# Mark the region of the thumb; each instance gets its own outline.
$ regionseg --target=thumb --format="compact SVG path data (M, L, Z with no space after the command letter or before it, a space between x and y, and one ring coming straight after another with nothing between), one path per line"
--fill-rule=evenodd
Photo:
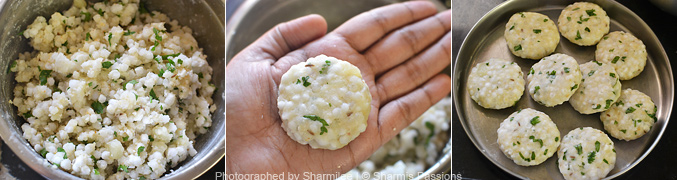
M327 24L325 20L322 16L315 14L311 14L286 22L277 25L268 31L240 53L253 53L251 57L261 57L258 55L269 55L265 58L271 58L276 60L288 53L299 48L308 43L325 35L327 30ZM242 59L257 60L264 60L257 58L244 58Z

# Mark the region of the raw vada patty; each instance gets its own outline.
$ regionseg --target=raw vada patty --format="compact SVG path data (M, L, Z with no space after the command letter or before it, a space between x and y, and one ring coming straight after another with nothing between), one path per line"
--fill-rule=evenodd
M621 80L628 80L634 78L642 72L646 64L647 56L646 48L642 41L630 34L620 31L616 31L608 34L600 41L595 52L595 56L596 60L613 66L618 74Z
M618 139L625 140L627 141L636 139L646 134L657 120L656 115L657 108L649 96L639 91L630 89L624 89L622 92L620 97L617 102L612 105L611 108L601 113L600 118L604 125L604 129L612 136Z
M510 50L514 55L519 57L537 60L551 54L556 48L559 42L560 38L558 30L553 21L543 14L532 12L520 12L515 14L511 17L506 25L504 36Z
M558 167L560 171L565 179L600 179L606 177L609 172L613 169L616 161L616 153L613 142L611 140L604 132L590 127L586 127L582 128L577 128L571 131L566 135L562 139L561 145L558 151Z
M516 63L507 61L505 60L493 58L486 62L477 64L472 70L468 78L468 82L467 89L472 99L484 108L493 109L501 109L513 106L517 103L523 94L525 82L523 78L523 74L520 67Z
M371 108L370 103L372 99L367 85L363 80L359 69L353 65L345 61L323 55L319 55L293 66L282 76L277 101L280 115L283 122L282 127L292 139L302 144L309 144L313 148L317 148L334 150L343 147L353 140L362 132L366 130L368 116Z
M562 10L558 20L558 24L561 34L571 42L581 46L589 46L597 44L603 36L609 32L609 28L610 20L605 11L599 6L595 4L586 2L578 2L568 6Z
M527 77L528 91L532 98L537 102L548 107L552 107L561 104L569 99L579 87L582 79L582 75L577 62L574 58L565 54L561 54L557 53L544 58L537 63L533 65Z
M590 62L580 65L583 77L578 89L572 96L569 101L572 107L581 114L590 114L604 111L610 108L613 103L621 96L621 84L617 73L611 65L595 61L590 61Z
M508 158L512 159L517 164L523 166L531 166L540 164L553 155L559 146L560 132L552 120L544 113L533 109L527 108L515 112L502 122L498 130L498 143L500 148Z

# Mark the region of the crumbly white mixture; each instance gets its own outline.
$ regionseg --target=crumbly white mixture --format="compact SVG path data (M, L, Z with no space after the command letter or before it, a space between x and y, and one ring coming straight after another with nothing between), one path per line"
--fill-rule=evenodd
M571 131L566 135L562 139L561 145L558 151L558 164L559 170L565 179L603 179L613 168L616 161L616 153L613 142L611 140L604 132L590 127L586 127L582 128L577 128Z
M279 88L277 103L282 121L282 126L290 137L301 144L309 144L313 148L318 148L334 150L341 148L353 140L362 132L366 130L367 121L371 108L372 99L367 85L363 79L359 69L348 62L324 55L319 55L293 66L282 76Z
M405 128L395 137L380 148L365 161L337 179L364 179L362 173L370 173L370 179L386 179L395 175L402 177L415 177L437 162L440 156L439 152L450 153L450 146L444 146L449 140L449 131L451 119L450 114L451 102L449 97L443 99L429 109L409 126Z
M608 34L600 41L595 52L595 56L596 60L613 66L619 75L621 80L628 80L634 78L642 72L646 64L647 58L647 54L646 47L641 40L628 33L620 31L616 31Z
M587 2L577 2L570 5L563 9L558 20L558 26L561 34L571 42L581 46L591 46L597 44L603 36L609 32L610 19L605 11L601 7L596 4Z
M530 108L526 108L513 113L501 123L497 131L498 137L497 142L500 148L507 157L511 159L517 164L523 166L532 166L540 164L546 160L554 154L560 144L560 133L555 124L547 114Z
M577 62L574 58L565 54L557 53L544 58L537 63L533 65L527 76L528 91L532 98L537 102L548 107L552 107L561 104L569 99L579 87L582 80L582 75Z
M604 129L612 136L618 139L630 141L641 137L649 131L657 120L656 116L657 108L649 96L639 91L630 89L624 89L622 92L620 97L617 102L612 105L611 108L601 113L600 118L604 125Z
M160 12L149 12L144 8L140 8L138 0L113 0L91 4L81 0L75 0L67 11L54 13L48 18L40 16L23 32L23 36L30 39L30 44L38 51L22 53L11 67L11 71L16 73L13 103L27 122L21 126L24 136L37 152L46 158L44 164L87 179L156 179L187 158L196 154L193 144L196 137L206 132L211 125L211 114L216 108L211 97L216 87L210 83L212 70L193 36L190 28L181 26Z
M504 37L510 50L514 55L519 57L537 60L542 58L554 52L560 40L559 32L554 22L547 16L539 13L531 12L520 12L512 15L505 27Z
M600 112L609 109L614 102L621 96L621 85L618 74L615 71L611 65L595 61L591 61L580 66L583 76L582 82L579 84L579 88L572 96L569 101L573 108L581 114L590 114Z
M520 67L515 62L494 58L493 58L488 61L476 64L471 71L468 79L467 90L474 101L484 108L493 109L501 109L513 106L517 103L523 94L525 81Z

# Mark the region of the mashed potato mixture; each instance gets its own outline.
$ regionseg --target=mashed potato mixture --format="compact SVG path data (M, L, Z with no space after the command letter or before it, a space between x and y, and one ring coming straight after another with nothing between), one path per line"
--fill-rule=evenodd
M10 71L16 72L13 104L18 108L18 114L28 121L22 125L23 135L38 153L45 158L44 165L63 170L83 178L94 179L153 179L158 178L187 158L197 153L193 146L195 137L206 132L211 125L211 114L216 108L211 97L216 87L210 83L212 70L193 36L190 28L181 26L160 12L150 12L135 0L112 0L93 4L80 0L75 0L69 9L61 13L57 12L48 17L37 17L22 34L36 51L23 53L11 64Z

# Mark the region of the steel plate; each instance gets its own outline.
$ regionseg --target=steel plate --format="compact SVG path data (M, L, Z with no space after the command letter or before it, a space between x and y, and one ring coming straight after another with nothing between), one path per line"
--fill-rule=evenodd
M487 13L475 25L465 39L461 47L454 66L453 94L454 104L458 111L461 123L464 129L475 146L494 164L509 173L519 178L540 179L564 179L556 164L557 159L556 155L537 166L526 167L517 165L503 154L497 143L497 130L501 122L512 113L522 108L532 108L548 114L556 124L562 137L574 128L583 127L592 127L597 129L604 130L603 125L599 118L599 113L588 115L583 115L574 110L568 102L551 108L539 104L532 100L526 91L516 106L500 110L485 109L475 103L470 97L466 90L467 78L472 67L491 58L500 58L515 62L521 67L526 79L526 75L529 69L538 61L520 58L511 54L503 37L505 25L512 14L523 11L538 12L547 15L551 19L557 21L561 10L568 5L577 2L572 0L556 1L511 0L503 3ZM631 88L641 91L650 96L658 108L657 115L658 121L648 133L640 138L632 141L624 141L610 137L614 141L617 154L617 159L614 169L608 174L607 178L614 178L624 173L642 161L651 151L659 141L667 125L673 104L674 92L673 77L669 60L661 44L653 32L644 21L626 7L614 1L604 0L592 0L605 10L611 19L610 32L621 30L632 34L644 42L648 53L648 60L643 72L631 80L621 81L622 89ZM580 65L594 59L595 46L584 47L578 46L561 37L560 42L555 52L567 54L575 58Z

